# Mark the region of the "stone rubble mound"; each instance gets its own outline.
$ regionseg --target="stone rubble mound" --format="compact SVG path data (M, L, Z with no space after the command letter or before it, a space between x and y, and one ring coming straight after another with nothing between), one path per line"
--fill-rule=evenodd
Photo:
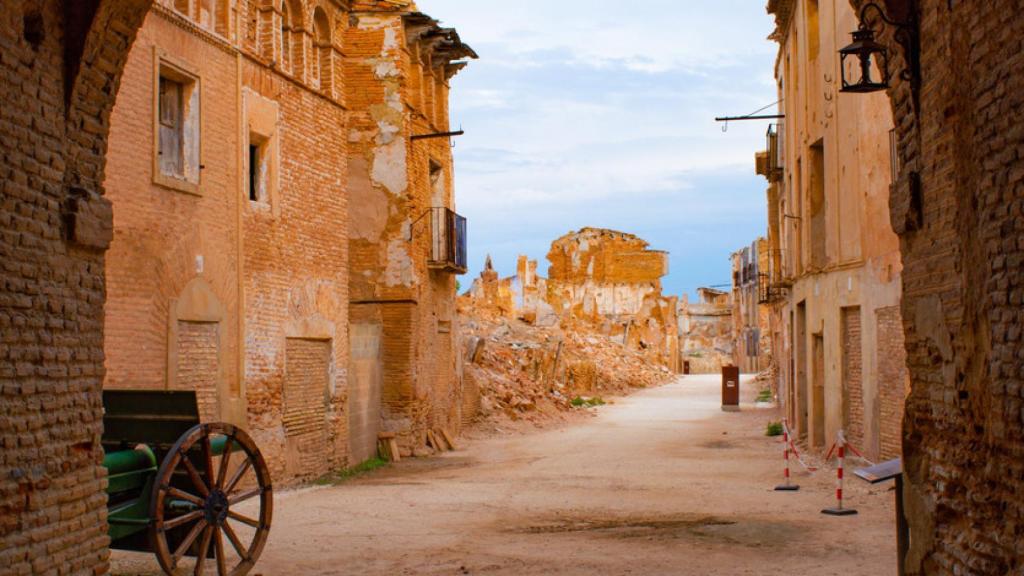
M577 412L607 397L625 394L632 390L662 384L676 377L669 369L653 362L642 354L623 347L620 339L600 333L586 322L566 320L555 326L538 326L519 320L468 308L461 310L461 325L465 356L463 420L466 426L487 422L493 425L512 422L527 422L539 425L563 419L571 412Z

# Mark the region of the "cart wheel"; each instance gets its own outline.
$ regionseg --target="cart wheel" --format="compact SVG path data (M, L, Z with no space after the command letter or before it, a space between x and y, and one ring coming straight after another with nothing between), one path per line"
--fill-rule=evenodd
M190 573L199 576L209 564L215 564L217 576L243 576L253 568L266 542L272 518L272 485L266 464L254 441L242 430L230 424L210 423L195 426L180 438L163 460L154 483L150 514L153 520L150 530L150 541L161 568L168 574ZM224 449L216 455L213 447L222 443ZM194 564L182 562L186 556L196 559ZM242 512L235 508L248 500Z

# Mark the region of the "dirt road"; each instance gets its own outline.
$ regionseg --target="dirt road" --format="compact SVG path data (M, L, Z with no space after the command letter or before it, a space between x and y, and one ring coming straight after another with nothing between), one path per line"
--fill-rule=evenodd
M562 429L508 438L475 441L462 450L439 457L406 461L338 486L315 488L277 494L271 538L255 572L268 576L291 575L740 575L747 574L840 575L895 575L892 482L874 488L854 477L847 480L848 505L859 510L860 515L837 518L820 514L820 509L833 504L834 472L824 469L811 476L795 471L800 492L776 492L771 489L781 478L781 443L764 435L764 426L776 413L745 402L739 414L720 411L717 377L689 376L671 385L644 391L599 409L597 417ZM153 574L156 564L148 556L115 552L114 574Z

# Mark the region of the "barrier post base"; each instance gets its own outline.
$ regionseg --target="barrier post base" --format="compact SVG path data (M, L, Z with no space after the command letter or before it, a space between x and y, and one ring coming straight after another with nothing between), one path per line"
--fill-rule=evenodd
M791 484L783 484L775 486L774 491L799 491L799 485Z
M857 515L858 511L854 509L844 508L829 508L821 510L822 514L837 516Z

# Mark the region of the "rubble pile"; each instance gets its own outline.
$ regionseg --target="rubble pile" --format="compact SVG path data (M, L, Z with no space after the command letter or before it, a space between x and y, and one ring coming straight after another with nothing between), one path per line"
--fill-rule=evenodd
M675 375L667 368L657 364L641 353L623 347L621 339L600 333L586 323L567 319L555 326L539 326L474 307L464 300L459 304L465 355L463 420L466 425L482 421L496 422L523 421L539 424L559 419L575 409L572 400L622 394L634 389L660 384L671 380Z

